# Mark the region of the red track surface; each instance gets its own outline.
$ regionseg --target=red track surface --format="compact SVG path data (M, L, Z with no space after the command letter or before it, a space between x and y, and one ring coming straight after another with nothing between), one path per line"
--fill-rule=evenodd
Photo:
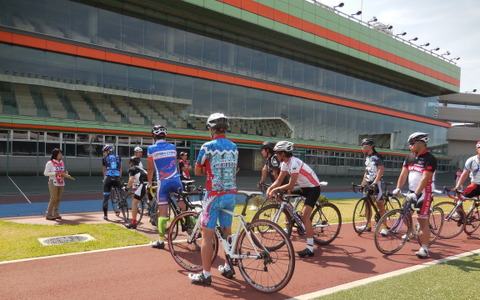
M314 257L305 259L297 259L295 273L287 287L275 294L261 294L248 287L238 271L233 280L224 279L216 270L212 270L213 284L209 288L192 285L186 277L187 273L174 262L168 250L153 249L148 246L89 253L0 264L0 299L110 299L114 298L131 299L218 299L223 298L260 299L285 299L396 270L480 248L480 241L477 233L472 237L468 237L463 233L455 239L437 241L431 248L431 258L424 260L419 259L413 254L418 248L418 244L411 242L396 254L385 256L376 250L372 233L364 233L361 237L354 233L351 224L343 224L339 237L330 245L323 247L316 246L316 253ZM80 222L103 222L100 215L80 214L65 215L61 223L72 224ZM6 219L24 223L49 223L42 217L23 217ZM143 224L138 230L155 240L156 234L149 224ZM294 248L299 251L305 247L305 241L293 234ZM223 259L217 258L213 267L223 264Z

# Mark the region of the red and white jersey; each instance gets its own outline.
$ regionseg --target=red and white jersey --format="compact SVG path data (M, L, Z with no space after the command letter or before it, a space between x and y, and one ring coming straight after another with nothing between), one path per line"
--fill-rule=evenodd
M288 162L282 162L279 169L283 172L288 172L290 175L295 174L299 174L297 180L297 184L301 187L315 187L320 185L319 180L317 176L313 170L306 164L303 161L296 157L292 156Z

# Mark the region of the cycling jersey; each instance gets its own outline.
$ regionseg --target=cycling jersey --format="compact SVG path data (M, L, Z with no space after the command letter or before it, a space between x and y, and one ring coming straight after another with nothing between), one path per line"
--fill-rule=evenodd
M190 173L188 170L186 171L181 170L185 167L189 167L190 165L188 161L180 160L179 165L179 169L181 180L189 180L190 178Z
M371 154L366 156L365 163L365 168L366 180L370 182L373 182L376 178L379 171L379 167L384 166L383 157L375 151Z
M110 176L115 177L120 176L121 171L121 158L118 156L111 153L110 153L102 159L102 163L106 168L106 176Z
M464 169L470 171L469 175L471 180L471 183L480 184L480 160L478 156L478 154L467 159Z
M157 195L158 205L168 205L168 201L171 192L177 192L179 188L183 189L176 166L176 159L177 153L175 145L168 143L163 140L159 140L153 145L148 147L147 151L148 155L148 158L153 160L157 172L158 184Z
M317 176L313 170L306 164L298 158L292 155L288 162L282 162L280 168L282 172L286 172L290 174L290 175L295 174L299 174L297 180L297 184L301 187L315 187L320 185L319 180Z
M144 169L139 166L134 166L128 170L129 177L134 177L133 186L134 190L135 189L141 184L147 181L147 173Z
M408 172L409 190L414 193L416 189L420 183L424 172L429 172L434 173L437 167L437 161L435 157L429 152L426 149L423 153L417 156L413 153L407 156L403 164L403 167L408 169L409 173ZM423 191L421 191L421 195L417 202L423 202L422 207L419 213L419 218L428 218L429 213L430 209L430 205L432 200L434 187L433 184L433 175L432 179L428 182Z
M196 167L205 167L206 175L206 191L232 191L236 194L236 172L238 157L238 151L236 145L222 135L213 140L202 145L196 161Z
M279 170L280 168L280 163L276 156L277 155L272 155L271 157L266 159L265 164L265 166L267 166L268 173L273 183L275 181L274 174L274 170Z

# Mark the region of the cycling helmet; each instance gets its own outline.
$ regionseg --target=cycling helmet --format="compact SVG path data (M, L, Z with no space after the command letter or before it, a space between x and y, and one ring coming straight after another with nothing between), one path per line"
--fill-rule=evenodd
M134 152L142 152L143 154L143 149L142 148L137 146L137 147L134 148Z
M480 142L479 140L476 144L476 148L480 148Z
M288 141L281 141L277 142L273 150L276 152L280 152L282 151L289 152L293 152L293 143Z
M208 118L206 124L207 129L210 128L215 128L213 129L222 128L228 128L229 126L228 120L226 116L222 113L212 113Z
M114 148L113 147L112 145L107 144L105 145L104 146L102 150L102 152L104 152L108 151L112 152Z
M140 164L140 158L138 157L132 156L130 159L130 163L134 163L132 164L136 166Z
M361 146L368 145L374 147L375 143L374 139L370 138L364 138L363 140L362 138L361 145Z
M428 133L418 132L414 132L416 133L412 133L408 138L407 142L409 143L415 141L422 141L426 143L427 143L429 139L429 135Z
M180 152L180 154L178 155L183 156L188 154L185 152Z
M152 132L151 130L153 136L165 137L167 135L167 131L165 127L161 125L156 125L152 128Z
M262 143L261 149L273 150L275 146L275 143L267 141L263 142L265 143Z

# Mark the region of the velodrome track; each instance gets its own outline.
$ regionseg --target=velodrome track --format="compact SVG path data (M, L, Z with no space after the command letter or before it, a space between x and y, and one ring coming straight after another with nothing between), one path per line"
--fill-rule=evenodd
M155 299L180 299L184 298L205 299L235 298L244 299L270 299L309 298L325 290L364 279L375 278L379 275L406 269L413 266L480 249L480 241L477 233L471 238L462 233L459 237L449 240L440 240L431 247L431 258L424 260L418 259L414 254L419 245L410 241L399 253L386 257L375 249L372 233L364 233L361 237L354 233L351 223L343 224L339 237L332 244L322 247L316 246L316 254L313 258L296 259L296 268L293 278L285 288L276 294L262 294L255 291L247 285L238 272L232 280L224 279L216 269L212 269L213 281L212 287L203 287L192 285L186 277L187 273L174 262L168 250L159 250L146 246L142 246L98 251L0 263L0 299L108 299L118 298ZM68 224L105 222L98 213L63 214L64 219L58 224ZM53 224L42 216L19 217L3 218L11 221L34 224ZM150 224L143 224L137 230L155 240L157 234ZM302 250L305 246L305 241L292 234L295 250ZM214 264L215 268L224 261L218 257ZM112 221L122 226L118 218ZM387 275L394 276L395 272Z

